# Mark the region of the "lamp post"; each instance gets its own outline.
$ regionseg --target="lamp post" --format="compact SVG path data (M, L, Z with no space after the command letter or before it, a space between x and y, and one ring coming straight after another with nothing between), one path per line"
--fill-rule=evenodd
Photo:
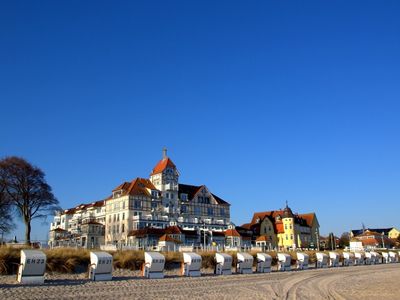
M315 232L316 236L317 250L319 251L320 250L319 239L319 235L318 230L317 228Z
M203 250L206 251L206 239L205 226L205 222L203 219L203 236L204 234L203 241Z

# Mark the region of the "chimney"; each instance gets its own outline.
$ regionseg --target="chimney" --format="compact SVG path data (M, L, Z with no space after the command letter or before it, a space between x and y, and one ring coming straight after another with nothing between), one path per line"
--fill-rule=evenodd
M167 157L167 149L165 146L163 149L163 159L166 159Z

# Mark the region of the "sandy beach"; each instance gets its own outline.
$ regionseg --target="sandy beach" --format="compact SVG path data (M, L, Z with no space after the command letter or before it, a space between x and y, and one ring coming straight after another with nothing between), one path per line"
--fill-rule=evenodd
M142 279L137 272L122 270L116 270L112 282L92 282L86 279L84 274L46 274L46 281L44 285L38 286L22 286L15 282L15 276L0 276L0 299L87 299L91 298L102 299L231 299L371 299L399 299L400 289L400 264L350 267L345 267L330 269L311 269L303 271L297 271L263 274L220 276L206 274L200 278L185 278L177 276L175 272L168 272L166 278L155 280Z

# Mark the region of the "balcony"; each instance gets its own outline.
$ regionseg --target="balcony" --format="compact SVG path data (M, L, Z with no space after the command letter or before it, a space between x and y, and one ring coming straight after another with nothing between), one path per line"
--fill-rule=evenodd
M165 185L165 190L168 191L177 191L178 189L178 185L176 184L170 183Z

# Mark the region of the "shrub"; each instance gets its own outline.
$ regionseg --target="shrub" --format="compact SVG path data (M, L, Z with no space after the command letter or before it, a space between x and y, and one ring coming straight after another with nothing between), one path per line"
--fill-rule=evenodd
M63 248L59 248L55 249L47 250L45 252L47 256L47 262L46 267L47 271L51 272L70 273L78 272L82 272L86 271L88 266L90 262L90 256L89 251L85 249Z
M0 274L3 275L16 273L18 266L20 262L20 249L17 249L9 247L3 246L4 247L0 247Z
M133 251L125 250L123 251L119 251L112 253L113 255L113 263L115 268L127 269L132 270L139 270L144 261L144 252L142 251Z

